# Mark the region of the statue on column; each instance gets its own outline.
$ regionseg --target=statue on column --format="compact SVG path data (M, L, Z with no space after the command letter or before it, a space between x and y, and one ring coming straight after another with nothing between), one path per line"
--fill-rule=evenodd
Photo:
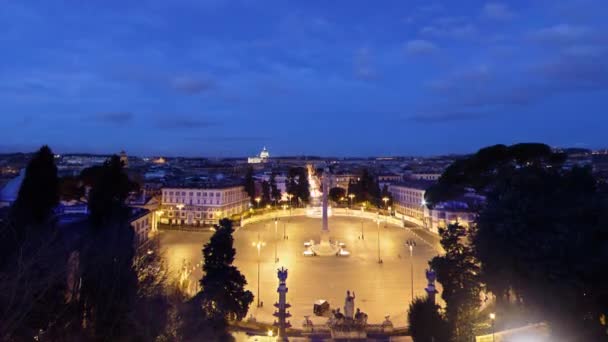
M352 296L349 290L347 290L347 294L345 299L344 310L344 314L346 318L353 319L355 311L355 302L354 304L355 297L355 293L353 290Z
M425 290L427 293L428 299L433 303L435 303L435 298L438 291L436 290L435 283L436 279L436 275L435 271L431 269L428 269L424 272L426 273L427 283L427 288L426 286Z

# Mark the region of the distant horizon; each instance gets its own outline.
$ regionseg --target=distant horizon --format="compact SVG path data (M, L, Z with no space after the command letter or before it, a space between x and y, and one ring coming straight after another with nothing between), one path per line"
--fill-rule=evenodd
M418 157L425 158L439 157L460 156L472 154L485 147L502 144L508 146L521 143L542 143L547 145L554 149L558 148L565 149L583 149L593 151L599 151L608 149L607 147L602 147L592 148L576 146L555 146L541 142L516 142L511 144L498 143L481 146L473 151L465 152L448 152L436 154L388 154L366 155L338 155L306 153L307 154L285 154L275 155L270 148L267 148L270 154L270 159L277 158L293 158L312 157L325 159L330 158L350 158L357 159L380 158L402 158L406 157L414 158ZM257 153L250 155L190 155L152 154L130 153L127 149L124 150L127 155L142 158L191 158L222 159L246 159L249 157L254 157L258 155L262 148L262 146ZM64 155L79 155L106 156L119 155L123 150L112 152L88 152L84 151L70 152L66 152L54 149L52 145L43 144L39 147L29 151L20 150L6 151L0 147L0 155L15 154L31 154L36 152L41 146L48 145L55 154Z

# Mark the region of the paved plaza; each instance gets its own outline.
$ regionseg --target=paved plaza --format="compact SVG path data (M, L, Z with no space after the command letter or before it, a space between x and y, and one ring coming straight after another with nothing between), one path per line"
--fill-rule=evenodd
M333 217L328 220L332 241L344 242L351 255L347 257L308 257L303 255L305 241L318 240L322 219L303 217L281 218L275 231L275 224L272 220L251 224L237 230L234 235L237 253L235 264L247 279L249 288L257 297L257 268L258 258L257 249L251 245L260 237L266 244L261 250L260 265L260 299L264 305L257 309L255 299L249 313L259 321L273 322L273 304L278 298L276 291L278 283L276 269L284 266L290 272L287 280L292 326L299 328L306 314L316 323L324 323L326 319L312 315L313 301L320 299L328 300L332 308L342 308L346 291L350 290L356 292L356 306L369 315L368 323L381 323L388 314L396 326L406 326L406 313L411 297L410 256L405 244L406 240L414 240L417 244L414 250L414 296L424 296L426 283L424 272L430 259L438 253L433 247L438 242L430 235L414 234L411 229L380 223L380 256L384 263L378 264L378 225L372 220L353 217ZM200 265L202 257L202 247L210 238L211 232L162 231L159 236L171 270L176 271L181 267L185 258L196 268L190 277L194 287L202 276ZM289 239L283 239L284 228ZM360 239L362 223L364 239ZM275 247L278 259L275 263Z

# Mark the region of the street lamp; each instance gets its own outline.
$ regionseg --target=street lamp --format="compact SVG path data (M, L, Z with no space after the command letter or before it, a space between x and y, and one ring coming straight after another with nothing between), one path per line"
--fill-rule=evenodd
M386 196L385 195L382 199L382 202L383 200L385 207L385 211L386 209L387 203L389 200L390 199Z
M278 245L277 239L278 223L278 219L275 217L274 223L275 225L274 243L275 261L276 264L279 261L277 253L277 243Z
M257 241L252 243L253 247L257 248L258 259L257 268L257 306L259 309L260 305L260 261L261 248L265 246L265 242L261 241L259 233L258 232L258 236Z
M283 232L283 239L286 240L288 239L288 236L286 234L286 224L288 220L284 220L283 229L284 227Z
M361 240L364 240L364 222L362 217L361 222Z
M377 221L377 244L378 262L379 264L383 263L383 262L380 255L380 217L378 213L376 223Z
M407 240L405 245L409 247L410 255L411 276L411 299L413 303L414 297L414 280L413 261L413 250L417 243L413 240Z
M349 209L352 205L352 201L355 196L355 194L351 193L348 195L349 199Z
M154 227L154 231L158 232L158 224L162 216L163 214L164 216L164 212L163 210L159 210L155 212L156 218L155 216Z
M489 316L491 320L492 326L492 341L494 342L495 340L495 324L496 314L494 313L490 313Z
M255 200L257 203L257 207L259 210L259 206L261 199L260 197L256 197Z
M294 195L290 193L288 193L287 196L289 200L290 211L291 213L292 202L291 204L292 200L292 199Z

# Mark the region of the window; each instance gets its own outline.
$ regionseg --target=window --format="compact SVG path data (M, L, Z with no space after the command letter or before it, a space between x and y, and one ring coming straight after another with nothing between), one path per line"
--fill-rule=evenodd
M197 192L196 194L199 198L201 196L201 192Z

